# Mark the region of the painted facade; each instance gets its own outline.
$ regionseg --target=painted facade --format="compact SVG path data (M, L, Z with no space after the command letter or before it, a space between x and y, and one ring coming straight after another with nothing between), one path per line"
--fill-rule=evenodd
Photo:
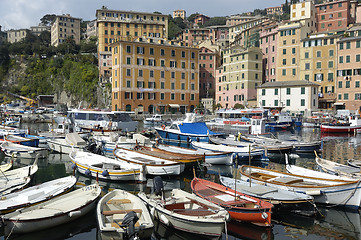
M62 15L56 16L54 21L52 22L51 27L51 45L56 47L60 44L66 41L66 39L70 38L74 40L76 44L80 44L80 23L81 19L73 17L68 14L64 15Z
M262 27L260 33L260 47L262 51L263 64L263 77L262 82L276 81L277 77L277 70L276 72L277 63L278 29L278 24L276 23L271 23L271 24L263 26Z

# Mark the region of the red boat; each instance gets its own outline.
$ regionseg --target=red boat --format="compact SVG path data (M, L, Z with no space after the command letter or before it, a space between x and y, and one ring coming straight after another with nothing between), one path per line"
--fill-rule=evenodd
M326 124L321 124L320 128L321 132L326 133L354 133L357 129L361 129L361 119L359 115L351 115L348 117L348 121L343 123L336 122L336 120L334 120L334 122Z
M271 226L271 211L273 204L264 201L257 198L252 197L219 184L206 180L198 178L194 178L191 183L191 187L193 192L198 196L203 198L211 202L219 205L225 208L229 213L232 219L238 221L250 222L257 225L266 227Z

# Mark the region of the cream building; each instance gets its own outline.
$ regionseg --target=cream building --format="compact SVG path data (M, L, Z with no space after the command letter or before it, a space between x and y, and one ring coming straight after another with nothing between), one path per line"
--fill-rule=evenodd
M21 41L21 40L25 39L26 35L27 35L27 31L30 31L26 29L19 29L17 30L8 30L7 33L7 40L9 43L13 43Z
M74 40L76 44L80 44L80 23L81 19L73 17L68 14L64 15L58 15L52 23L51 28L51 45L56 47L60 44L65 42L67 40L66 39L70 38Z
M184 10L174 10L173 13L173 18L175 18L179 17L183 19L187 18L186 17L186 11Z

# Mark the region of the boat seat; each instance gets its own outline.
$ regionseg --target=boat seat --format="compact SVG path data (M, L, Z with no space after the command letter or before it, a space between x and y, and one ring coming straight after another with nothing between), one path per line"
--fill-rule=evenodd
M299 178L289 177L282 177L278 178L268 180L270 181L273 181L286 184L293 184L303 182L303 179Z
M131 200L127 199L111 199L106 203L109 204L122 204L131 203Z
M115 210L103 211L103 215L106 216L108 216L116 214L125 214L130 212L133 211L136 213L142 213L142 209L127 209L125 210Z
M120 222L122 221L116 222L118 221L115 221L111 223L111 227L117 228L121 228L122 223ZM135 223L135 227L139 227L140 225L139 220Z

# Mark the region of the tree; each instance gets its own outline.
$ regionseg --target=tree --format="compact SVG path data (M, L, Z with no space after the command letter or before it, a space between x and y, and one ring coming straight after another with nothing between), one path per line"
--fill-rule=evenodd
M40 20L41 23L47 26L50 26L52 22L53 22L56 17L56 15L54 14L47 14L43 16Z
M194 18L198 15L200 14L197 12L195 13L194 13L189 16L188 16L187 20L190 22L194 22Z
M221 26L226 24L226 17L213 17L211 18L206 22L205 23L203 26L203 27L214 26Z
M237 103L234 105L235 110L236 109L244 109L245 108L244 105Z

